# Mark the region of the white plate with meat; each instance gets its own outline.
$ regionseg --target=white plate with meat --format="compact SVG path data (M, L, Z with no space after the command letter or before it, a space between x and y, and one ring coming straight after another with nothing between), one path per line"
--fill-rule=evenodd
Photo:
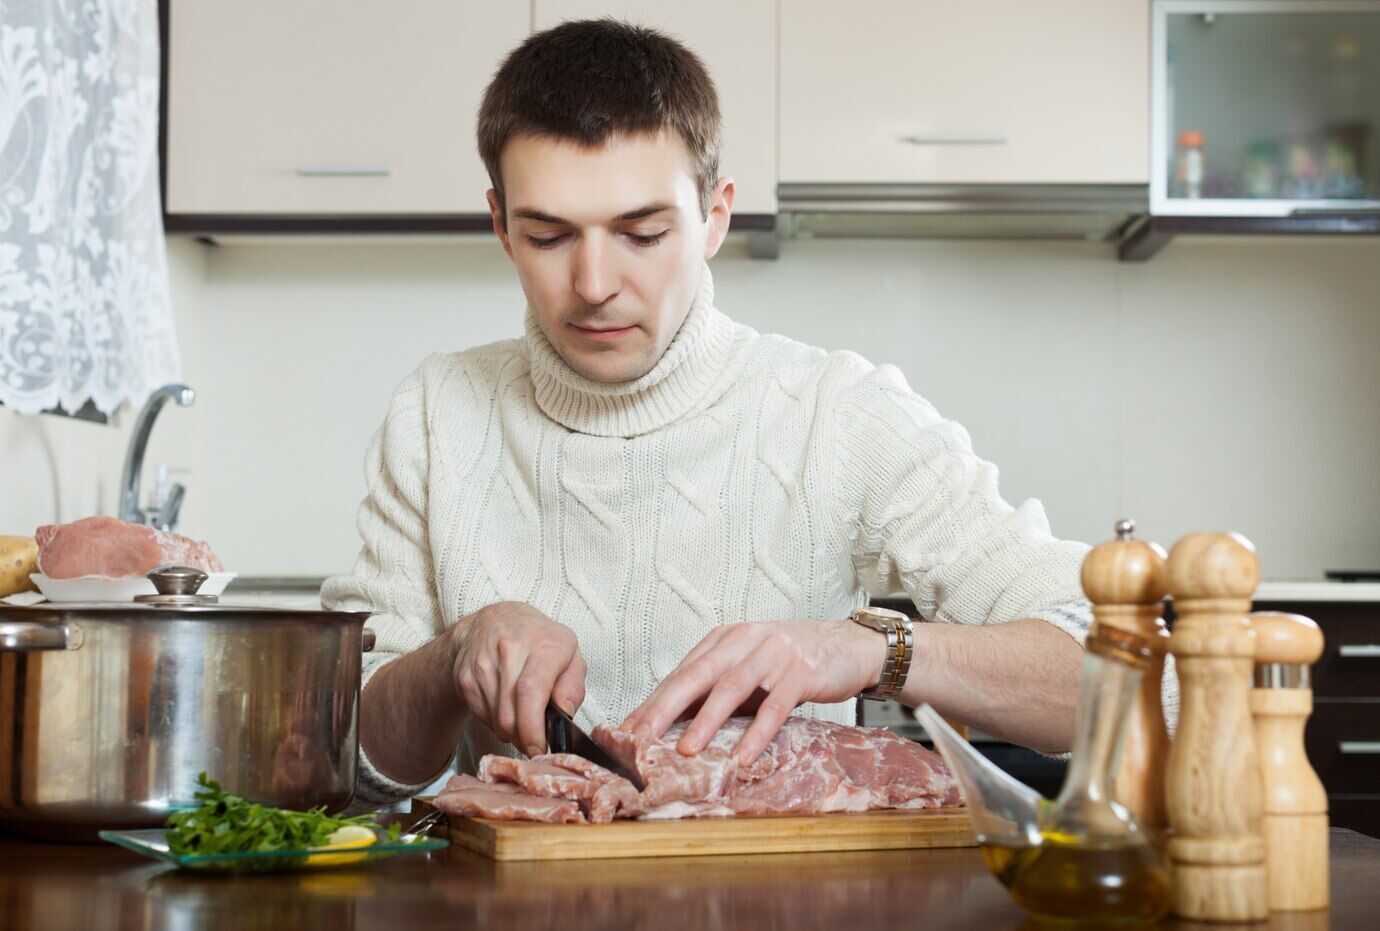
M44 596L50 602L129 602L139 595L157 594L154 586L145 574L161 566L178 565L191 567L209 575L197 594L219 596L236 574L223 571L223 566L207 544L178 534L105 516L93 516L69 524L40 526L35 533L38 549L37 572L29 576Z
M157 594L154 585L144 576L114 578L99 576L87 576L63 579L54 579L40 573L32 573L30 577L46 600L54 603L95 602L132 602L136 596ZM202 595L219 596L238 574L231 572L212 572L197 592Z

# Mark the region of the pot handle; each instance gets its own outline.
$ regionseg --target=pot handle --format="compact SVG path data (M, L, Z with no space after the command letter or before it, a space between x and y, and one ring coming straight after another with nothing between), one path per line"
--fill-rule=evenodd
M70 629L65 625L44 624L25 621L0 621L0 651L24 652L68 649Z
M372 652L375 648L377 638L375 632L371 629L365 628L362 632L361 642L362 648L362 652Z

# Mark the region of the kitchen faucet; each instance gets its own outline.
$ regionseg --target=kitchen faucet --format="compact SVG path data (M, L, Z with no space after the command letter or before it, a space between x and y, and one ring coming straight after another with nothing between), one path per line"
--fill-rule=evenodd
M171 398L180 406L189 406L195 402L195 390L185 385L171 384L155 389L138 415L129 441L121 480L120 519L132 523L147 524L168 532L176 528L180 514L180 509L186 490L182 484L176 482L162 499L148 507L140 507L139 497L143 463L147 444L154 422L164 404Z

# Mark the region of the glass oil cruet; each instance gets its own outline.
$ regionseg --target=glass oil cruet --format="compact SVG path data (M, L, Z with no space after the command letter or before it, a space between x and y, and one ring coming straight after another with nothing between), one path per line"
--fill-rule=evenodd
M1085 927L1152 923L1167 914L1172 897L1167 859L1155 839L1112 794L1130 708L1154 654L1148 641L1135 634L1099 624L1088 636L1073 752L1061 794L1052 803L998 769L951 728L930 706L924 705L915 713L956 776L971 816L984 861L1020 907L1037 920Z

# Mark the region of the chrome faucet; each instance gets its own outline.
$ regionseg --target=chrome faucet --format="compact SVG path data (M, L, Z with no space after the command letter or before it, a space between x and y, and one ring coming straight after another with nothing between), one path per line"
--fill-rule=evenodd
M179 483L174 484L163 499L148 507L142 507L139 502L139 496L145 451L154 422L164 404L171 398L180 406L189 406L194 403L196 395L192 388L179 384L170 384L156 389L150 396L136 419L127 449L121 481L120 519L132 523L147 524L163 530L174 530L178 522L182 502L185 495L185 487Z

